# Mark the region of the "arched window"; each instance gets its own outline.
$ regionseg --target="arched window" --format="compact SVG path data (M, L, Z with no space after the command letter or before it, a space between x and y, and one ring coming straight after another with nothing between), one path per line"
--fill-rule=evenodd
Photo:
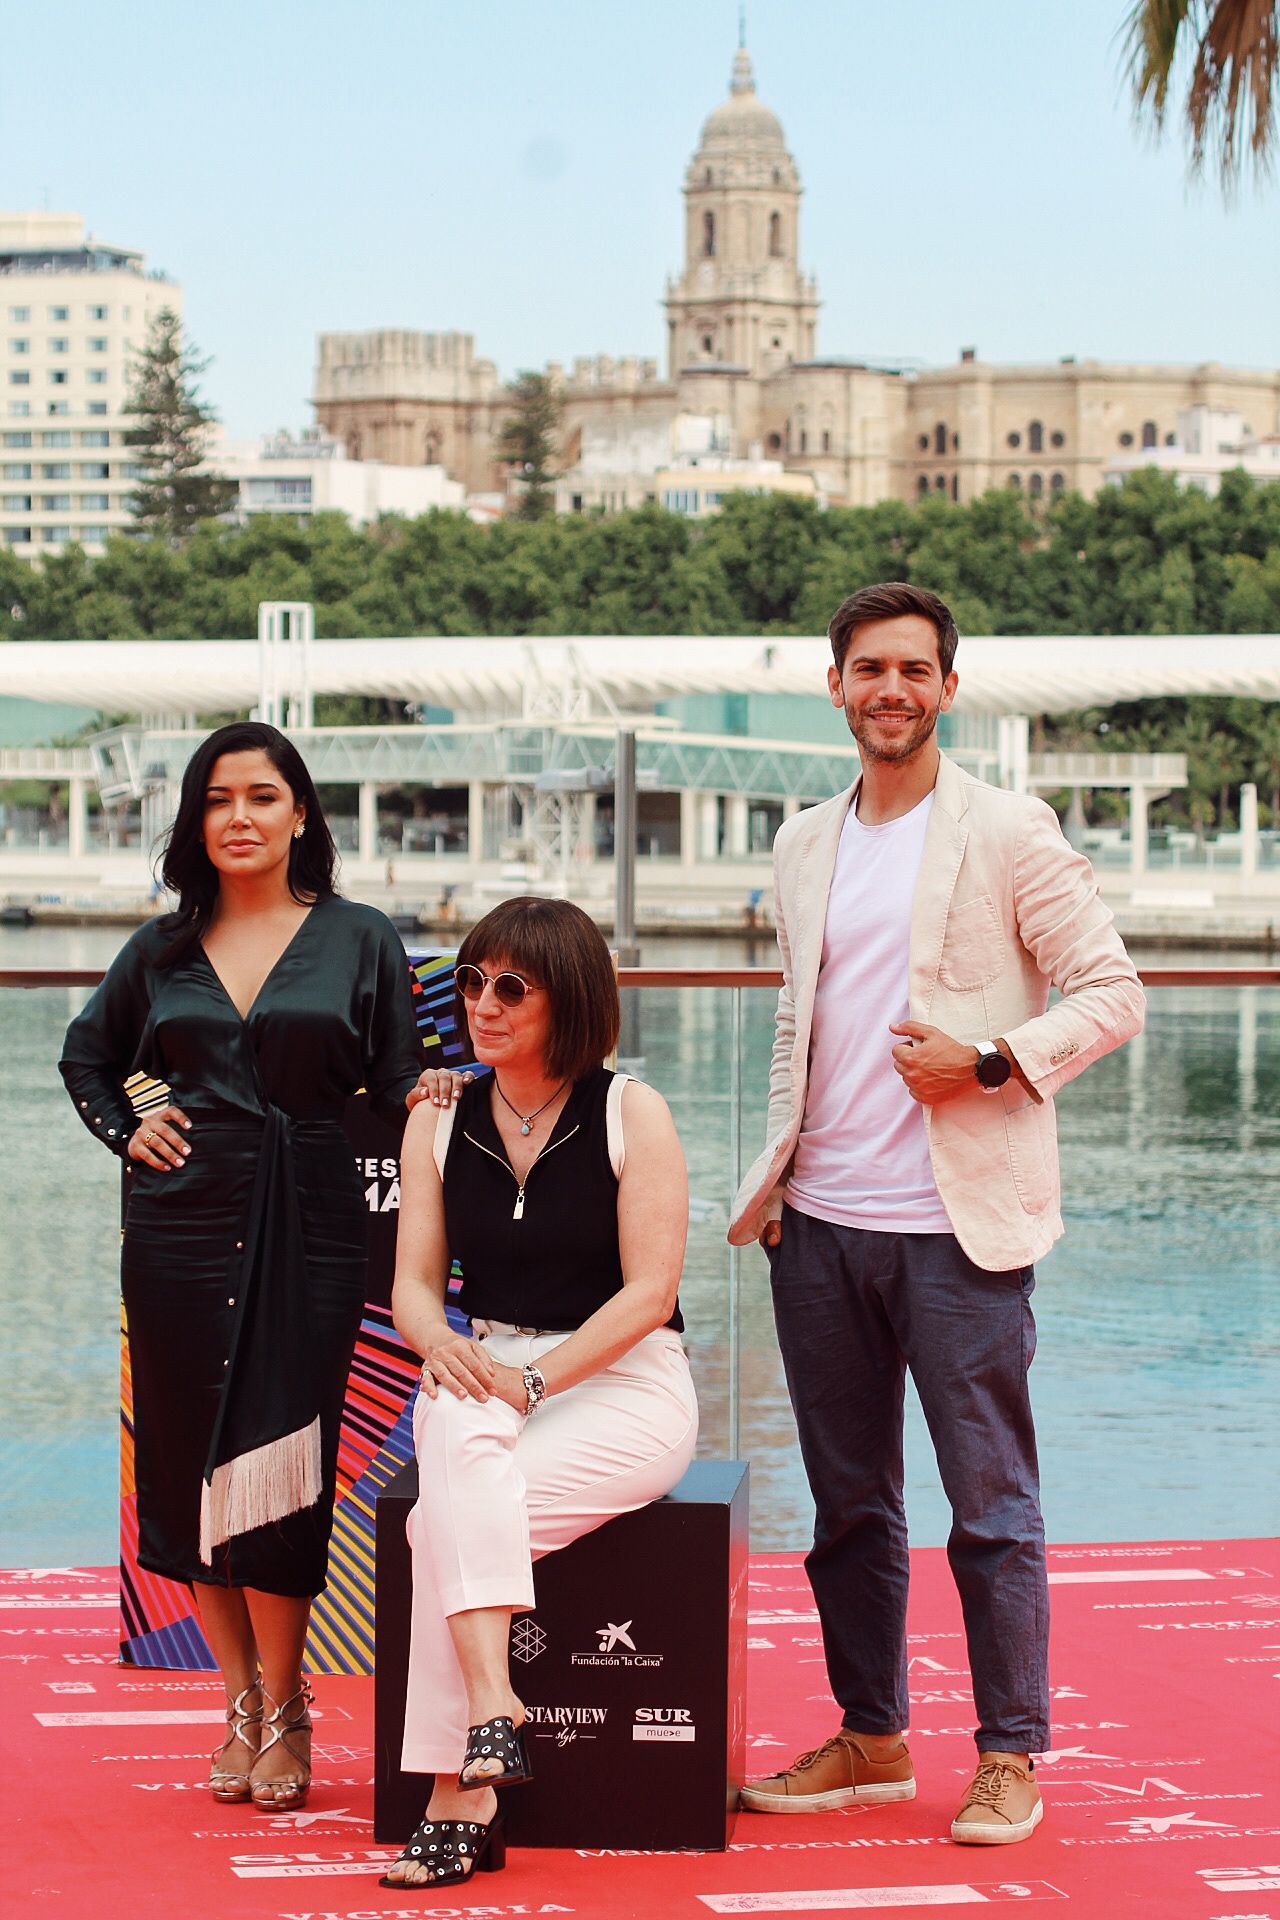
M953 501L958 502L959 496L959 483L958 474L953 474L951 481L951 497Z
M1155 448L1158 444L1158 430L1155 422L1147 421L1143 423L1141 444L1144 449Z
M1022 488L1022 482L1021 475L1016 472L1012 472L1008 475L1007 484L1010 490L1020 492Z
M782 257L782 226L780 214L775 211L770 214L769 221L769 253L771 257Z
M807 430L802 427L799 432L799 450L802 454L807 451Z
M703 333L701 342L702 348L705 353L709 354L713 351L714 343L713 335L709 333Z
M831 435L829 429L823 429L821 439L822 452L827 455L831 450Z
M712 258L716 253L715 216L713 212L707 210L703 215L703 256Z
M782 444L781 437L778 433L774 432L768 435L767 440L767 446L771 452L775 452L779 450Z
M1065 475L1060 472L1054 472L1050 479L1050 490L1052 494L1061 494L1065 489Z
M927 495L930 489L927 475L921 474L917 480L916 487L917 495L922 498Z
M1029 478L1028 491L1031 498L1040 498L1043 494L1043 475L1039 473L1034 473Z
M708 185L712 184L713 177L712 168L708 165L705 170L705 183Z
M945 496L947 489L947 479L945 475L938 475L935 480L934 485L937 492Z
M440 434L434 429L428 429L425 436L424 447L424 460L426 465L434 465L439 463L440 453Z
M926 433L921 433L918 437L918 444L919 450L923 452L929 450L929 435Z
M952 434L952 440L951 444L953 453L958 453L960 450L960 437L958 432Z
M1030 422L1028 430L1028 450L1033 453L1037 453L1043 450L1043 430L1042 423L1037 420Z
M938 422L935 427L934 434L934 451L938 454L945 454L947 447L947 430L944 423Z

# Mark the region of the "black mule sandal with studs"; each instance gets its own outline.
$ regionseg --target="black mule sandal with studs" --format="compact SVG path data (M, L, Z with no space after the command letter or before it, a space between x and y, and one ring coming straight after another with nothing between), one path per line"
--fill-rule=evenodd
M524 1782L532 1779L522 1728L517 1728L510 1717L501 1716L469 1729L464 1759L457 1781L458 1790L469 1791ZM477 1772L475 1768L493 1762L498 1762L499 1771Z
M469 1879L474 1872L497 1872L505 1867L505 1844L501 1816L496 1814L488 1824L459 1821L422 1819L396 1864L425 1869L430 1877L421 1881L393 1880L384 1875L377 1884L403 1892L425 1892Z

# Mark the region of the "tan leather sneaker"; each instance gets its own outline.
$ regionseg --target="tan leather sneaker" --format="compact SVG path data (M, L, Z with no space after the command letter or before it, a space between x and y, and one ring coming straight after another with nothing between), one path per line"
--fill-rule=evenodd
M817 1749L801 1754L784 1772L747 1784L739 1792L742 1807L757 1811L791 1814L831 1811L857 1804L873 1804L914 1799L915 1785L911 1759L905 1740L885 1749L884 1757L872 1758L859 1735L844 1727Z
M1031 1760L1005 1752L980 1752L978 1768L950 1830L954 1841L965 1844L1012 1844L1028 1838L1043 1817L1043 1807Z

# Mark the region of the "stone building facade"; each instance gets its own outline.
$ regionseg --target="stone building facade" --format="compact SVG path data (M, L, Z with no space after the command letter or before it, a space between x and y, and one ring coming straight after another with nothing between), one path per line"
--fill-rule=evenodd
M778 118L756 95L750 57L738 48L728 96L709 114L684 176L684 265L665 287L667 366L662 378L653 359L598 357L549 366L565 400L560 500L600 502L579 464L594 431L604 425L641 441L691 415L714 422L719 443L735 459L810 477L814 491L832 502L863 506L885 498L915 500L933 492L963 502L996 485L1044 498L1070 488L1092 496L1117 454L1173 445L1177 415L1195 407L1240 414L1249 438L1280 433L1280 370L1246 371L1217 366L1119 365L1069 357L1051 365L995 365L965 347L952 367L913 371L818 353L818 288L800 264L800 177ZM442 464L471 491L501 488L504 477L493 450L509 397L492 361L477 358L471 335L379 331L320 335L314 401L320 425L362 458ZM609 498L657 497L640 472Z

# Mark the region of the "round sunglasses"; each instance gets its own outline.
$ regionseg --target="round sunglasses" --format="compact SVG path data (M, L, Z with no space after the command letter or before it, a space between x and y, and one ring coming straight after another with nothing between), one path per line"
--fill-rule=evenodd
M479 1000L487 983L492 985L496 997L504 1006L513 1007L520 1004L527 994L541 990L514 971L505 971L491 977L474 965L468 963L456 967L454 977L456 986L465 1001L474 1002Z

